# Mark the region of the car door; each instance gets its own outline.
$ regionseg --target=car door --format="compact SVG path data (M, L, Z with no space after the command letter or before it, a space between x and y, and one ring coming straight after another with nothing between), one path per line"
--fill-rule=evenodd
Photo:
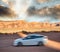
M23 39L23 45L35 45L35 38L31 36L29 36Z

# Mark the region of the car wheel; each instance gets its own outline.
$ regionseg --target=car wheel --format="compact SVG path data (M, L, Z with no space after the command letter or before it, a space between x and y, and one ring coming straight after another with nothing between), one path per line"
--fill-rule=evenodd
M39 47L40 46L43 46L43 42L38 42Z
M17 46L22 46L22 43L20 42L19 41Z

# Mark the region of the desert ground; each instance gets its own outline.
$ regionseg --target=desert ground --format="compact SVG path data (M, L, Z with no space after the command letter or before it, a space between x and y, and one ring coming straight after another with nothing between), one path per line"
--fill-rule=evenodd
M17 33L13 34L1 34L0 32L0 52L60 52L60 50L53 49L46 46L24 46L16 47L12 46L14 40L18 38L20 38ZM48 39L53 40L59 42L60 42L60 32L39 32L39 34L42 34L48 36ZM27 32L26 34L28 34Z

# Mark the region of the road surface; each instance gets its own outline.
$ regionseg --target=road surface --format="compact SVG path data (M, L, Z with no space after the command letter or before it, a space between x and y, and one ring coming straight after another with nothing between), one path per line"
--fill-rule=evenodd
M13 34L0 34L0 52L60 52L59 50L54 49L44 46L27 46L17 47L13 47L12 44L15 39L19 38L20 37L16 34L11 35ZM49 39L52 40L59 42L60 42L60 32L51 32L45 33L47 32L42 32L39 34L42 34L48 36Z

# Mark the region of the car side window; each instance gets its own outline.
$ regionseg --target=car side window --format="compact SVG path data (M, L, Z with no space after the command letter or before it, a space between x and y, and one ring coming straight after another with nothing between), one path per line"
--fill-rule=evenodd
M44 36L29 36L23 39L24 40L33 39L38 38L42 38Z
M44 36L31 36L33 39L38 38L42 38Z

